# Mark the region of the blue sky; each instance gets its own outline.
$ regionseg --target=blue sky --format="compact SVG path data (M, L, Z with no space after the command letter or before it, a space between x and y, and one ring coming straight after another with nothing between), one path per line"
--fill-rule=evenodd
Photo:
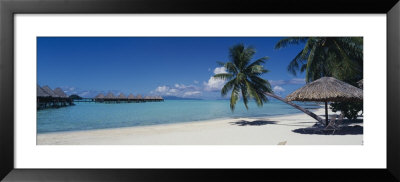
M147 95L167 95L183 97L211 99L220 97L220 87L224 82L210 78L216 73L225 71L215 62L220 61L224 62L228 61L228 48L241 42L248 46L252 46L257 50L254 59L266 56L270 58L264 65L270 72L261 77L270 81L277 94L284 96L304 85L304 74L300 74L296 77L287 72L287 65L301 49L303 45L293 46L279 50L274 50L274 46L280 38L276 37L37 37L37 77L39 86L47 85L53 88L60 87L65 90L67 94L78 94L85 97L91 97L100 93L113 92L117 94L121 92L127 95L128 93Z

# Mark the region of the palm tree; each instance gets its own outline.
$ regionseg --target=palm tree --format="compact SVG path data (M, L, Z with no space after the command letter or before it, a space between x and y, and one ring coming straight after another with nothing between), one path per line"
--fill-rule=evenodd
M288 71L294 75L296 75L298 71L306 73L306 82L310 82L325 76L332 76L344 81L350 82L357 81L362 79L363 63L363 37L291 37L282 39L275 45L275 49L279 49L284 48L290 45L294 45L305 44L303 49L296 55L287 67Z
M264 68L262 64L269 58L267 57L263 57L258 59L251 63L251 61L255 53L255 49L251 47L245 47L242 43L234 46L229 49L229 53L230 61L225 63L219 62L220 65L225 67L228 73L221 73L214 75L214 78L225 80L227 81L221 90L221 95L226 96L230 90L232 90L230 100L230 107L233 112L236 104L240 94L247 110L248 108L248 102L249 98L253 98L256 102L260 108L263 104L263 103L268 101L267 95L282 101L300 110L309 115L318 121L323 123L323 119L311 112L305 109L274 94L268 81L260 77L263 74L268 72L268 70Z
M256 52L254 48L250 47L245 47L242 43L234 46L229 49L229 53L230 61L226 63L219 63L220 65L225 67L228 73L222 73L214 75L214 78L225 80L227 80L227 82L223 87L221 91L221 96L226 96L229 91L232 90L230 100L230 107L233 112L235 108L236 103L239 98L240 93L246 109L248 109L248 102L249 98L253 98L256 102L258 106L262 106L264 102L268 102L268 99L264 93L268 92L272 92L272 90L269 82L260 77L260 75L269 72L261 64L268 60L268 57L263 57L258 59L253 62L251 60Z

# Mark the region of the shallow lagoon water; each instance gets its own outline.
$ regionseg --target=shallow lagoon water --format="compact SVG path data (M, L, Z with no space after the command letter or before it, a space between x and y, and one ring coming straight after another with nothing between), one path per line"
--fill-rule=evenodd
M254 102L249 102L249 110L246 109L241 101L239 100L233 113L229 107L229 100L166 100L163 102L131 103L107 104L103 103L77 102L75 106L63 107L64 108L39 110L37 113L37 132L42 133L62 131L70 131L113 128L139 126L174 123L195 121L208 120L220 118L255 117L300 113L300 111L282 102L276 100L272 100L258 108ZM319 108L319 105L307 103L296 103L306 108Z

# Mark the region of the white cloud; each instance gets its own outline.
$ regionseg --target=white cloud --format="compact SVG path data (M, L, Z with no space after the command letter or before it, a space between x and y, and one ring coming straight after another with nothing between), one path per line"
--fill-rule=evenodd
M208 81L207 82L203 82L203 86L197 85L188 85L177 83L176 83L172 86L162 85L164 86L158 86L153 92L153 93L161 95L175 96L182 97L194 97L202 95L204 90L205 91L212 92L216 91L220 91L224 85L226 81L218 79L213 78L215 77L210 77ZM227 73L226 69L223 67L218 67L213 70L214 75L215 74L224 73ZM199 81L195 80L192 82L195 84L199 84ZM208 70L211 71L211 69Z
M273 89L274 92L279 93L286 91L285 90L285 89L279 86L274 86Z
M306 82L305 83L305 78L295 78L290 80L289 79L289 84L305 84Z
M269 80L269 82L272 86L277 85L284 85L286 83L285 80Z
M205 82L203 83L204 85L204 90L209 91L220 91L224 85L225 83L225 81L220 79L217 79L213 77L212 77L207 81L209 82Z
M101 93L105 94L109 92L111 92L115 95L119 95L120 93L124 93L120 90L100 90L102 91L96 90L87 90L79 88L66 86L61 86L63 87L59 87L65 92L66 95L71 95L75 94L85 98L92 98L96 96Z
M205 92L206 91L217 91L221 90L226 81L225 80L217 79L213 77L210 77L208 81L203 83ZM225 67L218 67L213 70L214 74L227 73Z
M169 96L186 97L193 96L197 96L201 95L201 90L200 88L193 85L188 85L175 83L172 87L164 85L165 86L159 86L155 89L153 93L165 96L165 95Z
M201 94L201 92L199 91L188 91L189 92L185 92L183 95L183 97L192 96L197 96Z
M169 89L169 87L165 86L160 86L158 87L157 87L155 91L158 92L162 93L168 91Z
M218 67L214 69L214 74L225 73L227 73L226 68L224 67Z
M177 93L179 91L176 89L170 89L169 92L172 93Z

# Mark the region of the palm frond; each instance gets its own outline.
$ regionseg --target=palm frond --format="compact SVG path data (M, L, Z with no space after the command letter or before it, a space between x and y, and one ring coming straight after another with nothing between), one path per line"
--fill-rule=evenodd
M239 96L239 89L237 85L234 85L231 95L230 102L230 107L233 112L235 108L235 106L239 97L238 94Z
M254 99L259 107L263 105L263 101L261 99L259 95L249 80L246 80L245 83L248 90L248 94L249 92L250 94Z
M235 64L231 62L228 62L224 64L225 67L228 72L234 74L234 75L238 73L239 71Z
M222 80L228 80L232 78L233 78L233 74L227 73L220 73L215 75L212 77Z
M311 50L307 61L306 72L305 78L306 82L312 81L313 76L312 69L313 71L316 65L314 61L314 58L315 52L317 48L315 45Z
M305 37L291 37L287 38L284 38L280 40L276 44L274 49L278 50L279 49L287 47L289 45L297 45L301 43L303 43L309 38Z
M222 96L226 96L229 91L230 90L232 89L236 82L236 78L234 79L233 79L229 81L225 84L221 90L221 94Z

